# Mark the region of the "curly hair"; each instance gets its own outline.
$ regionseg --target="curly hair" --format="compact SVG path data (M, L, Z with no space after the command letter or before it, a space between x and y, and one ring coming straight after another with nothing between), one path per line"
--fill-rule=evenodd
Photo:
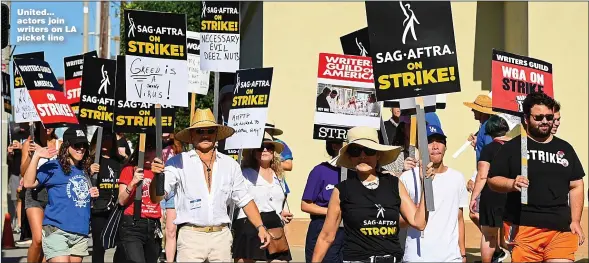
M554 110L555 104L555 100L550 97L546 94L542 92L533 92L529 94L528 94L526 98L524 99L523 104L523 112L527 119L529 119L531 112L532 107L536 105L543 105L552 110Z
M247 150L242 153L244 153L242 161L242 168L251 168L255 170L258 170L260 166L257 160L254 155L255 154L255 150ZM274 152L274 157L271 161L271 168L277 176L278 178L283 179L284 177L284 171L281 165L282 161L280 154Z
M71 145L69 141L64 141L61 145L58 152L57 159L63 171L67 176L71 171L71 165L69 161L70 155L68 149ZM91 174L90 167L93 161L91 157L88 149L87 148L80 163L81 169L87 173L87 174Z

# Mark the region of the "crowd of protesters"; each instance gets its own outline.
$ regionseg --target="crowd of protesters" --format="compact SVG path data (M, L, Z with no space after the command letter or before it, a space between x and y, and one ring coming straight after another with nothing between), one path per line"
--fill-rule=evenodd
M331 159L322 161L310 171L301 201L301 210L310 216L305 245L305 262L466 262L464 209L468 209L470 217L482 233L480 244L481 262L501 262L510 254L512 262L573 262L575 253L585 238L580 223L584 199L583 168L573 146L556 136L561 119L559 103L542 93L530 93L523 103L523 125L527 133L528 177L521 176L521 134L510 139L508 122L491 110L491 98L481 95L473 102L464 102L479 123L478 132L468 137L476 152L476 172L468 182L461 172L446 165L444 159L449 139L435 113L427 113L426 122L429 163L421 163L417 149L411 143L411 117L401 115L399 108L392 108L392 119L385 121L386 137L374 128L356 127L349 130L346 141L325 141L325 150ZM165 134L163 139L147 134L144 146L137 143L132 151L123 135L103 130L101 148L97 149L97 133L88 142L84 127L69 127L60 140L52 129L45 129L37 123L31 136L23 142L15 141L8 147L11 199L19 210L15 226L22 236L31 240L27 256L27 262L80 262L88 253L90 234L92 238L92 262L105 262L105 249L116 247L114 262L220 262L291 261L292 257L283 227L294 219L287 202L289 191L284 175L293 168L292 151L277 137L284 132L268 122L260 148L243 150L241 164L217 147L236 132L225 124L226 112L221 108L222 120L217 121L209 109L196 109L188 127L175 134ZM427 212L423 189L425 178L432 179L435 211ZM106 229L113 229L115 219L116 245L105 245ZM163 158L157 158L156 140L163 140ZM520 191L528 189L528 205L520 204ZM156 177L163 174L163 195L159 192ZM141 191L141 200L135 200L136 191Z

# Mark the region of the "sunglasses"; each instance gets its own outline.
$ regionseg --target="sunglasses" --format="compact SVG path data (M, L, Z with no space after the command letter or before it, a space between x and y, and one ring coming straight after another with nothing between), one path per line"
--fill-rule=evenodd
M71 145L71 147L77 150L83 149L87 149L88 147L89 146L85 143L82 142L78 143Z
M206 134L211 135L216 133L217 129L211 128L207 129L197 129L195 130L197 134L201 135Z
M545 114L547 115L542 114L540 115L531 115L531 116L535 121L539 122L545 119L550 122L554 120L554 114Z
M265 149L269 151L274 151L275 149L274 145L272 144L263 144L259 147L261 148L256 149L256 151L261 152L265 151L263 150Z
M366 156L375 156L377 152L376 150L364 147L362 147L350 146L349 148L348 146L347 153L352 157L359 157L363 151Z

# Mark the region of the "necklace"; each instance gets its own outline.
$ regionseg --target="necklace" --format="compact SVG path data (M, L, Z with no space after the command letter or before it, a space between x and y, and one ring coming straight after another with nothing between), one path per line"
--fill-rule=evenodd
M207 174L207 183L210 190L211 182L211 167L214 156L214 151L216 150L213 150L213 152L211 156L208 164L202 160L202 158L200 159L203 164L207 169L206 168Z

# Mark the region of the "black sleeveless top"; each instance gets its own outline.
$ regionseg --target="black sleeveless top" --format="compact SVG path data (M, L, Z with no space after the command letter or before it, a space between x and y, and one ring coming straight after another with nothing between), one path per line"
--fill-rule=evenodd
M349 176L348 179L340 183L336 187L340 193L340 206L344 223L345 237L343 254L344 261L356 261L365 260L372 256L379 256L390 255L399 258L403 258L403 250L400 245L398 236L400 208L401 202L399 194L398 178L390 175L378 174L379 178L379 185L377 189L372 190L365 187L356 175Z

